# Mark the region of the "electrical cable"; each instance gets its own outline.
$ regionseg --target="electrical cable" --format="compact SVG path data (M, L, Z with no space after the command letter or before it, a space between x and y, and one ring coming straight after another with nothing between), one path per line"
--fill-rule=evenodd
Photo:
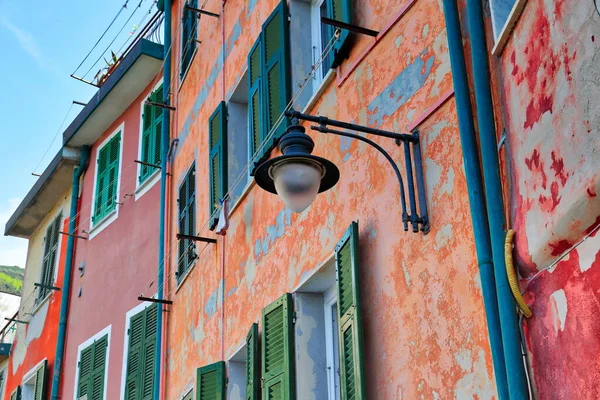
M58 136L62 129L72 109L74 104L72 102L71 105L68 110L52 140L41 158L38 163L33 170L32 174L34 174L37 169L40 165L48 153L54 142Z

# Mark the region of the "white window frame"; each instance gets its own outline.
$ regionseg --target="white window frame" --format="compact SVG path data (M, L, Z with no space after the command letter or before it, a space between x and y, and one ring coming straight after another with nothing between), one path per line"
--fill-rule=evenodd
M226 374L228 381L225 398L228 399L230 398L229 394L229 390L231 387L230 383L233 384L231 373L231 363L240 364L244 364L244 378L246 371L246 363L247 345L245 337L243 341L237 348L233 353L226 361ZM240 398L245 399L246 393L246 383L245 379L243 383L240 387L241 389ZM260 357L260 353L258 356Z
M123 152L125 133L125 122L123 121L113 132L104 139L96 149L94 160L95 164L94 180L91 205L90 207L91 211L89 222L89 227L88 231L90 240L98 234L118 218L118 215L120 207L119 203L121 176L123 168ZM104 148L112 138L118 134L121 134L119 149L119 164L117 173L116 198L115 210L110 213L101 220L94 224L92 220L95 211L96 199L96 191L98 176L98 159L100 150Z
M148 301L144 301L131 309L126 313L125 319L125 323L123 353L122 368L121 381L120 398L124 398L125 394L127 374L127 359L128 353L129 339L128 330L130 329L131 321L132 317L138 314L143 311L148 307L153 305L154 303Z
M75 375L73 395L73 400L77 400L77 391L79 380L79 365L82 351L89 346L94 343L94 341L99 339L106 335L107 335L107 343L106 356L104 376L104 382L103 399L106 399L108 377L109 363L111 336L111 331L112 325L109 325L79 345L77 351L77 358L75 366Z
M28 393L28 390L25 390L26 384L28 387L33 379L33 388L35 391L35 382L37 371L44 363L48 358L44 358L26 373L23 376L21 383L21 387L22 389L21 394L21 398L24 399L25 393ZM33 395L29 398L33 399L35 397L35 393L31 393ZM46 379L48 379L48 371L46 371Z
M500 56L510 37L518 21L527 2L527 0L515 0L512 8L508 15L502 27L497 26L494 17L495 13L494 8L495 10L494 4L495 0L489 0L489 5L491 14L492 30L494 38L494 46L491 53L496 56Z
M310 5L311 9L311 49L312 53L311 56L313 66L316 62L316 57L321 55L323 51L322 44L322 31L320 9L322 5L326 0L312 0ZM324 80L322 69L322 63L316 70L313 77L313 93L316 93Z
M161 169L156 169L145 181L140 184L139 177L142 165L137 163L136 178L136 187L134 197L135 202L146 193L159 181L161 176ZM163 83L163 77L158 82L147 94L140 103L140 109L139 113L140 117L138 143L138 160L142 160L142 150L143 128L143 115L145 102L148 100L152 93L156 91Z
M339 339L337 335L339 327L339 323L337 313L337 289L335 284L324 293L324 306L325 326L326 346L328 394L328 400L341 400L341 391L339 369L340 358L339 349ZM336 326L333 322L335 318ZM336 362L337 355L337 364Z

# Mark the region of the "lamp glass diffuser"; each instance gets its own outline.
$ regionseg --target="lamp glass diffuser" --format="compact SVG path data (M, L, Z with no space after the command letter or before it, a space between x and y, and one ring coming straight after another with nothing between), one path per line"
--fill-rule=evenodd
M290 158L271 166L270 174L274 182L275 188L279 196L288 208L294 212L299 213L305 210L314 200L319 191L320 186L324 171L322 165L310 159Z

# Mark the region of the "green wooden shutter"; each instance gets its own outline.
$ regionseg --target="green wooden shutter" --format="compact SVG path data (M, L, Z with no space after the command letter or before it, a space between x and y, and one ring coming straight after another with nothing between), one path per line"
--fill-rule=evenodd
M249 130L250 134L249 143L249 155L251 160L255 156L264 138L262 96L262 55L262 35L259 36L249 53L248 58L249 84L248 82L249 92L248 96L249 114ZM260 160L257 159L253 161L257 164Z
M40 283L47 286L51 286L54 282L54 273L58 252L59 235L62 218L62 212L53 220L46 230L44 251ZM50 291L50 289L38 287L38 295L36 301L38 303L46 298Z
M157 355L156 348L157 322L157 318L159 310L159 305L155 304L146 308L144 312L145 321L144 322L144 336L143 359L143 367L141 373L141 400L153 400L153 395L155 368L155 360Z
M94 342L94 347L93 368L90 383L90 388L88 394L88 400L103 400L104 396L104 386L106 363L106 357L108 342L108 336L104 336L104 337Z
M120 152L120 144L121 134L119 133L113 137L108 144L110 150L108 174L108 180L105 214L107 214L116 208L116 201L118 181L118 176Z
M121 132L119 132L105 145L99 150L97 172L96 195L95 200L94 214L92 218L93 223L97 223L116 208L116 200L118 184L118 174L119 168Z
M258 324L253 323L246 339L246 400L260 400L260 379L258 345Z
M294 349L293 304L291 294L287 293L265 308L262 313L262 324L263 328L262 343L262 400L269 400L281 399L286 400L294 400L296 396L295 387Z
M209 216L213 216L209 225L209 230L214 230L218 221L218 215L213 215L221 198L222 200L227 190L227 175L226 171L227 163L227 110L226 103L222 101L210 117L209 122L209 175L210 185L209 208Z
M153 109L153 152L152 163L156 165L161 165L163 148L162 144L163 128L163 113L164 111L162 107L156 107L156 105ZM154 99L153 101L160 104L164 104L165 102L163 90L163 84L154 92ZM153 172L158 169L153 168Z
M337 281L340 361L340 375L342 390L342 399L346 400L353 399L366 399L365 389L362 326L362 319L360 293L359 251L358 242L358 222L353 222L335 249Z
M179 189L179 233L190 235L196 235L195 228L196 223L195 212L195 165L193 165L185 177ZM178 283L196 258L195 244L192 240L186 239L179 240L178 257L178 268L176 274L176 279Z
M141 157L143 162L160 166L162 157L162 136L163 130L162 128L163 108L161 107L144 104L144 109L142 119L142 143L141 148L142 152ZM151 176L157 169L151 166L140 164L139 184L143 182ZM164 104L163 91L163 84L153 91L147 99L151 102L160 104Z
M77 395L77 399L87 394L89 399L91 396L88 390L90 378L92 374L93 364L93 349L94 351L93 345L86 348L81 352L79 364L79 373Z
M180 79L183 79L191 61L194 52L196 48L196 44L197 19L198 21L197 14L185 8L182 9L182 30L181 53L181 60ZM193 8L198 8L198 4L197 0L189 0L186 4Z
M327 0L327 6L329 14L329 18L346 23L352 24L352 0ZM333 49L334 55L332 62L331 68L335 68L342 63L343 59L347 58L350 46L350 42L349 38L350 34L349 30L345 29L340 29L341 32L338 40L334 45Z
M46 374L47 368L47 360L44 360L43 364L40 366L36 372L35 380L34 393L34 400L46 400L47 382Z
M97 162L97 170L96 174L97 176L95 200L94 201L94 214L92 220L94 224L99 221L104 214L103 208L107 184L107 174L109 154L109 146L104 146L99 151Z
M10 400L21 400L21 386L18 386L12 393L10 397Z
M225 364L222 360L213 364L198 368L197 373L196 400L224 400L226 391L225 388L225 378L224 374L225 368Z
M263 117L265 122L263 126L265 138L273 130L291 98L291 72L288 10L286 1L282 0L262 26L263 48L262 76L264 99L264 112ZM288 118L285 117L264 147L269 151L285 131L288 125Z
M179 188L178 206L179 210L179 220L178 233L186 234L188 225L187 220L187 209L188 211L187 203L188 199L187 192L187 176L186 176ZM177 270L176 274L177 282L182 277L185 271L188 241L187 239L179 240Z
M140 386L140 374L142 359L142 345L144 337L144 313L142 312L131 317L129 330L128 332L129 338L126 377L125 400L137 400Z
M141 159L142 161L150 163L150 159L152 140L152 106L144 104L143 108L142 125L142 140L141 151L142 149ZM138 179L140 183L144 182L149 176L152 172L151 171L152 168L146 165L140 164L140 174ZM150 101L153 101L152 96L150 96Z

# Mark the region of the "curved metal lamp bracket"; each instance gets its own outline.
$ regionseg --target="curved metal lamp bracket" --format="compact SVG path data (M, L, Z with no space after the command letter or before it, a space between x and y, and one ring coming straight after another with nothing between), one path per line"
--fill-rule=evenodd
M397 177L400 187L400 196L402 211L402 219L405 231L409 230L409 223L411 224L412 232L416 233L420 231L427 235L430 229L427 207L424 176L420 146L419 134L416 129L410 134L402 134L363 126L330 119L326 117L304 114L291 109L285 113L289 117L317 123L319 125L311 126L312 130L333 134L359 140L368 144L376 149L385 157L392 167ZM361 132L372 135L394 139L398 146L403 145L405 157L410 214L407 211L406 197L404 181L397 165L389 153L376 143L365 137L352 133L329 128L328 125ZM414 180L416 180L417 187L416 194ZM411 155L411 142L413 151ZM417 209L417 200L418 196L418 212Z

